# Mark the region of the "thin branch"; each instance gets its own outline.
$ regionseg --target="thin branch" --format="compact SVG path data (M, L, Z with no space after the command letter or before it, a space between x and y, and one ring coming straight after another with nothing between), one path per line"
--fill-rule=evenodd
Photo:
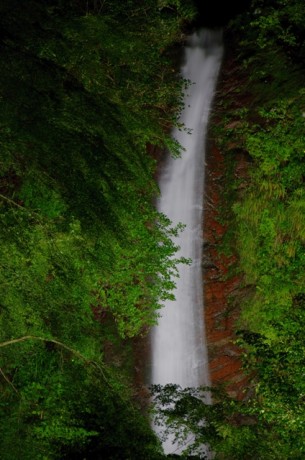
M4 199L5 200L11 204L20 208L24 210L25 210L25 208L13 200L1 194L0 193L0 198Z
M6 382L12 387L15 392L19 395L19 392L18 391L11 381L10 381L1 368L0 367L0 372Z
M2 194L0 194L0 199L2 199L6 201L12 205L13 205L27 212L31 217L35 215L41 222L42 218L36 211L30 210L11 199Z
M95 366L100 372L107 384L109 385L109 382L108 382L103 369L102 368L98 363L89 359L78 351L59 341L55 339L50 339L42 337L27 335L29 336L25 336L15 339L11 339L11 340L0 343L0 348L4 347L29 340L37 340L39 341L53 343L67 350L74 355L87 364Z

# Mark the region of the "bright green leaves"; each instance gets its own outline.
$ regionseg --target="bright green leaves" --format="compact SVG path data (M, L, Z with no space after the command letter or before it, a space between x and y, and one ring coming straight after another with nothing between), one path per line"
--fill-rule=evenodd
M126 376L129 369L131 381L133 374L123 358L122 342L145 332L156 320L163 301L171 297L178 263L186 261L175 259L176 248L171 238L179 229L173 229L167 218L156 212L153 202L158 192L153 176L155 163L147 151L148 144L171 150L177 155L181 148L168 136L169 126L176 122L181 102L182 79L177 78L168 47L181 37L181 24L193 15L189 2L118 2L62 1L48 2L13 0L10 8L0 7L3 47L1 55L0 95L1 101L0 124L0 264L0 341L29 336L40 337L40 342L23 340L1 349L1 392L0 457L6 459L61 459L69 453L86 457L86 445L94 458L160 458L159 448L146 420L141 418L128 399ZM92 371L93 367L99 368L105 349L114 359L109 366L118 368L110 380ZM85 357L82 365L58 345L59 341ZM141 440L138 446L134 440L138 435ZM11 451L8 446L19 440Z
M218 432L221 438L219 446L214 439L216 452L225 452L225 458L248 458L277 459L303 458L305 450L303 433L305 420L304 405L304 303L305 281L304 230L305 226L304 185L305 172L304 163L305 154L304 119L304 76L303 59L304 11L303 1L273 0L269 2L254 0L250 12L238 18L232 28L240 41L239 53L232 74L230 62L225 87L232 88L233 97L226 93L222 104L220 118L225 108L225 119L218 130L221 134L223 151L228 150L228 160L236 154L238 165L235 169L238 181L232 189L233 213L234 238L231 245L237 248L238 262L244 291L242 295L236 297L241 312L236 327L238 343L244 351L243 367L247 374L253 393L237 408L234 416L226 409L221 428ZM247 427L243 427L243 413L253 418ZM240 77L239 73L242 67L247 71ZM242 161L247 162L245 170L241 169ZM232 452L236 445L241 452Z
M304 10L302 0L292 0L287 2L286 0L277 0L270 2L266 5L260 0L253 0L252 5L254 14L250 24L250 30L248 33L250 37L255 37L255 42L261 50L279 45L286 48L290 52L298 54L302 48L300 45L302 34L302 30L304 22Z
M4 308L1 316L3 321L2 338L11 337L30 333L34 334L40 331L63 338L69 341L77 335L85 333L85 329L90 323L90 290L92 283L80 249L84 249L74 225L69 233L57 233L52 225L43 225L42 221L36 224L25 215L16 227L16 210L7 213L2 231L1 250L1 258L2 268L1 275L3 288L1 301ZM73 321L73 328L71 328L69 321ZM8 237L11 236L11 242Z
M116 245L114 252L115 258L111 272L105 271L97 288L98 298L98 310L112 314L118 326L120 335L130 337L137 335L156 322L158 311L161 307L163 301L172 297L171 292L174 286L174 278L177 274L177 262L186 263L173 257L177 249L170 239L170 235L178 230L169 228L169 222L165 219L160 219L157 213L154 214L155 226L147 220L148 215L142 200L142 209L133 208L131 222L130 215L125 209L120 209L120 215L124 223L123 227L127 238Z
M304 145L302 107L304 102L302 97L286 100L272 101L272 109L268 108L268 100L265 107L259 109L261 120L261 126L249 127L249 134L245 133L245 146L254 161L254 165L251 169L251 181L241 203L235 204L234 208L238 223L238 246L241 257L240 263L246 277L246 282L255 284L257 292L253 298L253 306L249 303L242 316L252 330L260 331L271 337L276 336L273 323L281 319L291 307L293 299L300 291L299 273L303 273L304 209L302 186L305 177L304 160Z
M30 211L38 211L44 216L52 219L58 217L65 212L66 207L59 193L51 188L47 177L44 182L34 176L35 177L28 177L27 180L24 180L19 194L19 198L26 208Z

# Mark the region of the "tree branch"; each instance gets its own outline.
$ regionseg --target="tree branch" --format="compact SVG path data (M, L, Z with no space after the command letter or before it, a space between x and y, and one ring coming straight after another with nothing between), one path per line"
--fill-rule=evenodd
M89 359L78 351L59 341L55 339L50 339L42 337L29 335L25 336L0 343L0 348L19 343L29 340L37 340L39 341L53 343L65 349L81 360L85 362L85 364L91 365L97 368L100 372L107 384L109 385L103 369L98 363Z
M15 392L19 395L19 392L18 391L11 381L10 381L1 368L0 367L0 372L6 382L12 387Z

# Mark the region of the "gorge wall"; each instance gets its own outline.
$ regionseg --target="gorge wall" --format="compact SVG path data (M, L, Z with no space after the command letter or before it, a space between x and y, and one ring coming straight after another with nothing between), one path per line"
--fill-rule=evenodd
M235 256L226 256L220 252L220 243L228 228L220 222L220 218L224 183L225 167L224 157L221 151L214 145L209 149L206 159L206 175L204 221L203 237L204 243L204 255L203 259L204 277L204 299L206 332L208 348L210 375L212 385L224 384L230 396L240 399L244 397L244 390L247 380L241 370L241 351L234 343L236 337L234 331L234 325L239 313L238 308L230 306L230 298L239 287L240 280L238 276L229 274L229 269L235 262ZM240 162L236 168L243 167Z
M211 382L213 386L223 386L231 397L241 400L248 395L248 378L242 371L242 351L235 343L237 337L235 333L237 320L239 315L238 298L241 291L241 278L234 273L238 263L236 254L225 255L223 243L227 232L232 231L230 219L224 216L231 206L227 198L230 181L238 179L243 184L247 177L248 160L238 146L234 145L235 155L228 155L228 151L224 152L217 145L217 139L210 135L210 144L206 154L203 233L204 305L204 310ZM221 71L212 113L211 129L218 122L217 101L225 96L235 84L234 59L230 56L225 56ZM234 120L226 127L229 129L234 128Z

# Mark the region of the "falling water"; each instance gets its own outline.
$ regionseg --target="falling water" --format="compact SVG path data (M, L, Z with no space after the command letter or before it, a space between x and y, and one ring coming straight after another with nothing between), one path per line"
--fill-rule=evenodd
M168 216L174 224L181 222L187 226L176 241L180 248L179 255L192 259L192 265L181 265L174 295L177 300L165 302L158 325L152 332L152 354L151 383L164 385L170 383L178 384L182 387L196 387L209 384L209 374L204 325L202 274L201 266L202 252L202 219L204 176L204 156L208 118L222 55L221 31L202 29L191 36L185 49L185 60L182 69L182 76L191 81L184 98L185 107L180 120L191 133L175 129L173 135L185 150L180 159L168 158L159 182L161 197L158 203L158 210ZM163 444L165 453L179 453L179 449L169 440ZM210 403L208 394L206 402Z

